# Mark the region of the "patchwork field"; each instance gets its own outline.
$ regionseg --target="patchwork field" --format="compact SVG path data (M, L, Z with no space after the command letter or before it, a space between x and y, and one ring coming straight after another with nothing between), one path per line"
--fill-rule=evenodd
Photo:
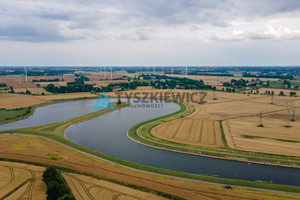
M254 191L236 188L231 191L225 189L221 186L175 179L132 170L112 164L96 158L87 156L48 140L42 138L26 135L0 135L0 152L1 158L15 159L61 167L77 171L97 178L113 180L127 184L133 185L139 187L146 188L150 190L161 192L188 199L223 199L238 200L243 199L247 200L254 199L262 199L266 200L277 199L287 199L285 198L297 199L297 196L286 194L273 194L265 192ZM107 187L113 187L113 189L125 189L122 187L117 187L112 184ZM95 187L91 192L96 195L98 190ZM122 192L125 193L132 190L127 190ZM82 179L84 181L89 182L89 180ZM121 197L121 199L127 199L122 197Z
M39 167L31 165L9 162L0 161L0 199L14 200L19 199L37 200L41 200L46 199L46 186L42 179L42 174L45 169L44 167Z
M164 199L164 198L151 194L119 185L103 180L81 175L69 173L62 173L76 199L78 200L93 199L99 199L112 200L116 199L125 200L133 200L137 199L138 200L142 199L147 200L153 199L160 200Z
M196 145L216 147L224 145L220 141L221 133L218 121L222 121L227 142L230 148L251 151L278 154L285 155L300 156L299 130L300 124L299 117L300 97L279 96L275 96L272 103L272 97L267 95L251 95L234 93L216 92L217 101L213 99L214 95L213 92L207 92L206 99L207 103L203 104L198 104L190 103L195 107L195 112L184 118L158 125L151 130L151 134L156 137L174 142ZM295 122L290 122L291 128L285 128L287 111L286 106L286 101L291 102L295 111ZM197 92L192 90L143 90L142 92L178 92L181 94L189 92ZM263 113L263 118L264 128L257 127L260 113ZM140 92L139 97L143 96L140 91L132 91L135 92ZM187 102L186 97L183 101ZM292 117L292 109L290 115Z

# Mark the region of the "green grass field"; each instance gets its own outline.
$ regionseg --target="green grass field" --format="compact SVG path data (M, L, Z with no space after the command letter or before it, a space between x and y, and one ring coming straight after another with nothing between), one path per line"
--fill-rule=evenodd
M4 109L0 109L0 124L8 122L12 120L25 118L29 115L34 111L34 108L32 107L25 107L27 108L14 109L10 109L8 110Z

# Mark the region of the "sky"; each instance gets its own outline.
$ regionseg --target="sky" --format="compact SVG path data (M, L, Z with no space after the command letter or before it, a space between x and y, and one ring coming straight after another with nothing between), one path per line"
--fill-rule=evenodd
M141 0L0 0L0 66L98 66L190 66L237 66L300 65L300 0Z

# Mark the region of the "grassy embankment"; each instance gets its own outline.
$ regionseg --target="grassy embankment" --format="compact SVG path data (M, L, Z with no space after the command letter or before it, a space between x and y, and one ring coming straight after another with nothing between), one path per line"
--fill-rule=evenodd
M156 137L151 134L151 129L160 124L176 119L181 118L190 114L194 111L193 107L190 105L186 105L179 103L180 107L179 111L173 114L166 116L161 117L144 122L143 122L132 127L128 132L129 137L144 144L152 146L159 148L182 152L186 153L195 154L214 157L241 161L276 165L280 165L294 167L300 167L300 157L291 156L279 155L263 153L238 150L228 148L223 128L222 120L219 121L224 147L220 148L207 147L203 147L198 145L194 145L179 143L174 142L162 139Z
M119 164L146 171L162 174L186 178L197 180L206 181L214 183L228 184L260 188L275 190L294 192L300 193L300 187L291 186L274 184L262 182L247 181L241 180L229 179L221 178L213 176L209 176L199 175L169 170L156 168L138 164L108 155L94 150L89 149L74 143L69 140L65 137L65 132L67 128L71 126L80 122L88 120L102 115L111 112L111 110L101 110L68 120L51 124L40 126L28 128L5 131L0 132L1 133L7 133L11 132L22 133L37 135L47 137L53 139L62 143L69 146L85 152L111 161ZM159 121L161 124L167 120L162 118L174 119L178 117L182 117L191 113L195 109L191 106L189 104L187 110L184 104L180 104L181 108L180 110L172 114L159 118L164 120ZM148 121L135 126L129 130L129 134L136 133L137 130L141 125L150 123ZM117 105L113 103L116 109L119 109L129 104L123 102L122 105ZM149 121L155 122L159 119L154 119ZM187 111L183 113L183 111Z

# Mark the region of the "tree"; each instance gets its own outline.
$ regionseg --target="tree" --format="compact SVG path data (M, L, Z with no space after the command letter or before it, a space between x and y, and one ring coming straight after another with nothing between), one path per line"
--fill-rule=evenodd
M27 88L26 90L26 94L31 94L31 93Z
M76 200L74 196L72 195L65 194L64 196L58 198L57 200Z
M285 96L285 95L283 91L280 91L279 96Z
M10 88L10 93L15 93L15 92L12 86Z
M47 200L57 200L58 198L63 196L63 195L68 193L68 191L65 186L57 182L53 181L48 184L47 185Z

